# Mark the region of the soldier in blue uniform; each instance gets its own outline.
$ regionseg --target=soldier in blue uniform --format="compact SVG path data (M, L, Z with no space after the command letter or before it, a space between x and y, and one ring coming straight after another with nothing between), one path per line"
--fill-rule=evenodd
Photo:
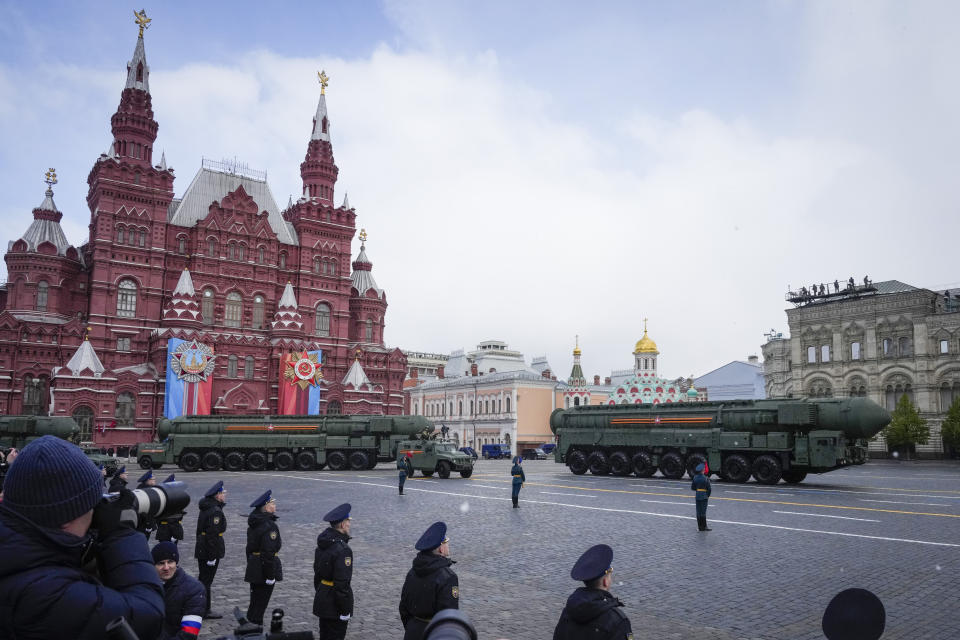
M141 514L138 519L137 530L144 534L148 542L152 532L156 530L156 522L154 518L145 514ZM138 484L137 489L145 489L156 485L156 480L151 470L149 470L138 479Z
M446 534L447 526L442 522L436 522L429 527L416 543L415 547L418 552L408 573L402 588L399 612L405 631L403 640L421 640L424 631L435 614L445 609L459 609L459 591L458 578L450 567L455 562L449 559L449 539Z
M705 468L705 464L699 464L695 470L696 474L693 479L691 485L691 490L696 491L696 511L698 527L699 531L712 531L707 525L706 517L708 500L711 493L711 483L704 473Z
M403 490L405 482L408 476L413 476L413 471L412 464L408 456L402 452L398 452L397 464L399 488L399 495L403 495Z
M275 583L282 580L282 565L279 554L282 544L279 529L276 523L276 502L269 489L249 505L253 510L248 518L248 525L246 551L247 562L244 580L250 584L250 603L245 617L248 621L262 626L264 613L268 605Z
M571 579L585 582L585 586L577 588L567 601L554 632L553 640L634 640L629 620L622 610L623 603L608 592L612 582L612 548L602 543L592 547L582 554L571 571Z
M112 477L109 484L109 492L114 493L118 492L127 485L127 478L125 466L121 466Z
M519 508L518 499L520 490L525 480L525 474L522 468L522 456L516 456L511 470L512 478L512 496L513 508Z
M314 564L314 584L316 592L312 611L319 619L319 640L343 640L346 634L348 624L353 612L354 599L351 585L353 560L352 551L348 543L351 538L349 534L351 525L351 505L345 502L323 516L330 526L318 536Z
M225 556L224 534L228 525L222 510L225 503L227 493L222 481L218 481L206 493L199 503L200 514L197 523L195 553L199 568L198 578L206 590L207 608L204 617L208 619L220 619L222 615L211 610L212 604L212 596L211 587L221 559Z
M185 513L181 512L180 513L172 514L165 516L157 521L157 530L156 537L158 542L171 541L176 544L183 539L184 535L182 524L182 519ZM170 474L161 484L171 483L175 481L175 474Z
M867 589L851 588L840 592L831 600L824 613L822 620L822 630L827 640L878 640L885 630L885 609L879 598Z

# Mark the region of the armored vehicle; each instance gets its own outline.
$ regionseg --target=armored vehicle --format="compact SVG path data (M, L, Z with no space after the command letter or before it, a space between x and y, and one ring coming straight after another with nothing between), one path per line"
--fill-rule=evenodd
M0 447L5 448L16 447L20 449L33 440L45 435L52 435L80 445L85 454L96 464L103 463L107 469L108 475L112 475L117 468L117 462L111 456L107 456L91 446L81 446L85 443L80 443L80 428L72 417L58 416L10 415L12 416L0 416Z
M373 468L380 461L396 460L397 442L419 433L430 433L433 425L423 416L322 415L232 415L217 416L190 416L161 420L158 425L159 443L141 443L138 447L138 462L143 469L160 464L176 464L186 471L225 469L229 471L263 470L270 466L278 470L345 469L359 470Z
M742 483L752 476L761 484L776 484L782 479L789 483L799 483L810 473L821 473L867 461L867 441L891 421L889 412L867 398L817 400L770 400L638 405L597 405L554 410L550 418L551 429L556 436L555 461L566 464L574 474L590 473L604 475L652 477L658 470L665 478L678 479L703 462L723 480Z
M470 455L458 450L453 442L443 440L425 439L402 440L398 444L398 452L406 455L411 459L413 471L419 471L425 476L429 477L436 473L441 478L448 479L452 471L459 472L462 478L467 478L472 475L473 467L473 459Z

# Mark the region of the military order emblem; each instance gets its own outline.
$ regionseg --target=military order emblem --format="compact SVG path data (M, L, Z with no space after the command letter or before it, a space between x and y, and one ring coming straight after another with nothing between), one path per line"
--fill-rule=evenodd
M213 519L213 524L217 525L220 521L220 518L217 516L216 515Z
M323 378L322 367L318 357L315 353L309 353L305 351L298 354L290 354L285 362L287 366L284 369L284 379L291 383L300 386L301 390L304 390L311 386L317 386Z
M195 340L181 343L171 355L171 367L178 378L188 383L204 382L214 371L214 354L212 348Z
M452 595L455 599L459 597L459 590L458 586L453 586L452 589Z
M352 562L352 558L348 556L344 560L346 566L351 566Z
M270 532L270 538L274 540L277 538L277 533L275 532Z

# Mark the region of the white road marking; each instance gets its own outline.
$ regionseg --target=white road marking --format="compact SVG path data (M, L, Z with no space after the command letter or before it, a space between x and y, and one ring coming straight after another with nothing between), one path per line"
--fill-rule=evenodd
M586 494L576 494L566 493L550 492L540 491L537 493L543 494L556 495L576 497L586 497L595 498L598 496Z
M504 489L506 485L504 486L498 486L484 485L475 483L471 483L467 486L471 487L476 487L493 489L502 490Z
M902 501L877 500L865 499L858 499L858 501L867 502L878 503L901 504L919 506L928 506L947 507L954 506L956 505L951 505L931 503L921 503Z
M712 520L710 524L724 524L787 531L872 540L954 548L960 548L960 544L922 540L809 529L751 522ZM694 516L671 514L558 502L531 500L525 500L525 504L535 504L614 513L624 513L655 517L689 520L695 520ZM397 486L365 482L357 482L297 475L275 474L257 474L261 477L279 477L320 482L328 482L344 484L354 484L386 488L394 491ZM474 498L484 500L507 501L511 498L467 494L456 492L414 488L408 490L465 498Z
M793 496L793 493L779 492L750 491L745 491L723 490L722 493L725 494L729 493L732 494L762 495L781 496Z
M823 514L806 513L783 511L773 511L773 513L793 515L810 516L849 520L867 522L880 522L879 520L858 518Z

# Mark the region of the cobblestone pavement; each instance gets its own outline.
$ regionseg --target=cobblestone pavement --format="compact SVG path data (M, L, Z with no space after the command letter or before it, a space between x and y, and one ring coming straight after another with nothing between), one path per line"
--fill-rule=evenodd
M528 481L521 493L521 509L511 509L509 461L480 461L470 479L413 478L407 482L404 496L397 495L395 469L385 463L368 472L178 472L178 479L186 481L193 499L184 522L187 538L181 543L183 567L196 576L196 562L192 557L197 498L215 481L223 478L229 491L227 554L214 583L214 609L225 614L248 605L248 586L243 580L247 504L269 487L275 494L283 543L284 580L277 584L268 610L285 608L287 631L314 630L312 565L316 536L325 526L320 516L343 501L353 504L355 614L347 638L402 638L397 606L401 585L415 553L413 545L426 526L437 520L446 520L461 587L461 609L471 617L482 640L550 638L566 598L577 585L568 574L580 552L601 541L614 547L614 594L623 600L637 639L677 640L695 635L720 640L821 639L820 616L832 596L846 587L867 587L879 595L888 611L885 638L942 638L960 633L957 596L960 591L960 465L941 462L876 462L809 478L800 485L733 485L715 481L708 515L713 532L697 532L690 481L574 475L553 460L524 462ZM204 622L202 637L213 638L231 633L234 621L228 617Z

